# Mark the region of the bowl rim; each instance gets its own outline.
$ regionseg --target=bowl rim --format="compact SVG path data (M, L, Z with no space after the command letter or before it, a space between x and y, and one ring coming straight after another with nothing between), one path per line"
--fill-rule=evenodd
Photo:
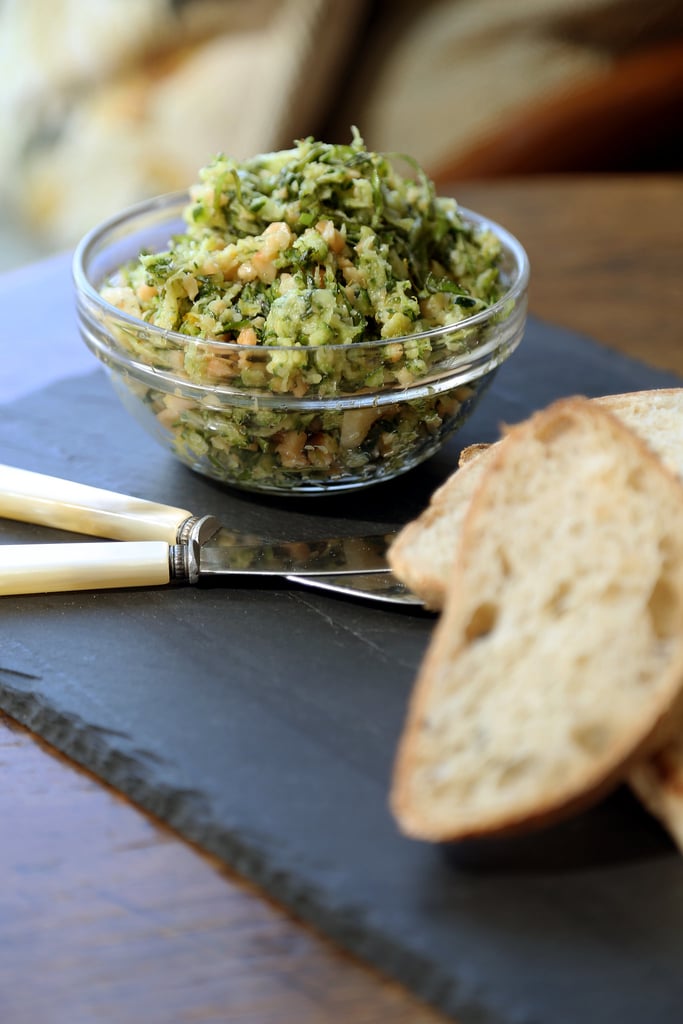
M459 205L458 212L468 223L493 231L514 259L514 276L509 288L494 304L456 322L401 336L318 346L260 345L251 346L197 335L190 335L156 325L121 310L104 299L89 277L86 268L89 256L103 246L107 236L122 229L136 218L149 214L166 211L181 214L190 197L188 189L157 195L132 205L101 221L86 233L76 245L72 259L72 277L78 296L86 299L109 317L113 316L123 324L136 331L142 330L179 346L194 344L215 347L217 352L264 353L292 352L297 349L323 349L327 352L357 352L433 339L476 327L496 317L511 301L516 302L528 288L530 272L529 258L521 242L502 225L482 214ZM473 355L477 350L476 345L468 354Z

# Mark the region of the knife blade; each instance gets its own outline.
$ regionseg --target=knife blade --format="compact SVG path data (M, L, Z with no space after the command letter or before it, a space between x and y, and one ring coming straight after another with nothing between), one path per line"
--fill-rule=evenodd
M238 534L221 527L207 540L199 540L193 553L197 560L196 570L199 579L208 579L215 576L253 574L265 576L320 575L337 575L351 573L384 573L388 571L386 552L395 534L356 535L308 541L259 541L245 544ZM191 534L186 543L191 546L194 538Z
M291 576L286 578L306 589L320 590L346 597L354 597L379 603L424 608L424 602L393 575L391 571L381 573L308 576Z

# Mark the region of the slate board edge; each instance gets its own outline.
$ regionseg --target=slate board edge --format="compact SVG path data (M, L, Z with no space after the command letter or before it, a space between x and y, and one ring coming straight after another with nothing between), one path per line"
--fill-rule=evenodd
M237 838L227 829L216 826L197 807L195 794L182 794L154 783L149 770L139 771L137 759L123 754L102 735L94 741L88 725L74 716L57 713L42 700L14 688L4 680L0 668L0 701L3 711L66 756L126 796L133 804L205 851L218 857L242 878L267 892L288 913L306 922L326 940L332 940L362 962L363 966L382 972L438 1010L454 1017L459 1024L509 1024L510 1018L503 1019L481 1001L462 1001L453 978L399 942L390 940L386 933L363 921L362 908L348 907L342 915L336 908L333 912L307 880L269 870L268 857L256 855L253 845ZM542 1020L527 1018L523 1024L543 1024ZM135 790L135 799L129 796L130 790Z

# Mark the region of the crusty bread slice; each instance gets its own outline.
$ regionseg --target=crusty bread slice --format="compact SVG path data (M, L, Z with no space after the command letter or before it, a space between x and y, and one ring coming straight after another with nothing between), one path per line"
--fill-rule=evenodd
M452 563L458 547L463 522L471 500L484 474L494 445L485 452L466 462L435 491L426 510L405 526L394 540L387 553L388 562L398 578L420 597L428 609L439 610L443 605Z
M643 805L666 829L682 853L683 851L683 741L673 741L650 757L639 761L629 772L628 780L632 789Z
M656 453L672 470L683 477L683 388L672 388L651 390L604 396L593 400L619 417L620 420L641 436Z
M458 461L458 468L460 468L490 448L492 444L482 443L476 443L465 447L460 453Z
M560 401L513 429L491 457L464 519L459 553L451 571L446 604L421 667L397 755L391 797L392 809L401 828L408 834L435 842L521 829L550 821L594 800L623 778L633 763L664 743L666 726L676 719L683 688L683 484L641 440L600 404L577 398Z
M462 451L459 467L433 495L429 505L421 515L403 528L389 550L388 557L395 574L424 601L427 607L436 610L442 607L450 572L467 506L483 475L488 462L504 439L493 445L472 445ZM683 388L653 390L601 397L591 400L610 410L645 439L652 448L673 468L683 476Z

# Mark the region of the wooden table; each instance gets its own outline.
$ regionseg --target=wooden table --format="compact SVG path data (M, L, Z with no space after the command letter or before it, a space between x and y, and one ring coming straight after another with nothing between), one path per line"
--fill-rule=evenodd
M444 1020L401 988L348 957L239 880L233 873L192 847L4 716L0 716L0 1021L4 1024L203 1024L211 1021L261 1024L431 1024ZM683 178L624 178L545 179L462 185L452 188L462 204L484 212L504 224L524 242L532 263L531 311L548 321L584 332L606 345L683 374L683 288L681 281Z

